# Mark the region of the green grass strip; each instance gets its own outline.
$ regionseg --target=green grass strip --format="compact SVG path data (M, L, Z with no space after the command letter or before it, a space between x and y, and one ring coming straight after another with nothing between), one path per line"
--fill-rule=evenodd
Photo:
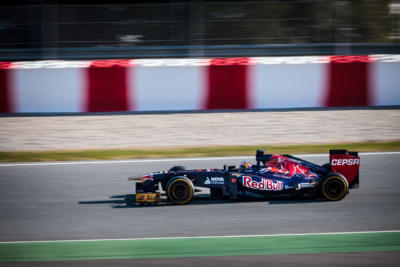
M0 262L38 261L79 260L154 258L191 257L216 256L251 255L284 254L316 253L345 252L400 251L400 232L373 232L371 233L323 234L301 235L273 236L243 237L189 238L165 239L108 240L90 241L29 242L23 243L0 243Z
M249 146L224 146L202 147L183 148L143 149L117 149L95 150L76 150L54 151L46 151L8 152L6 151L0 152L0 162L21 162L44 161L60 161L83 160L99 160L120 159L143 158L183 157L198 157L221 156L244 155L255 155L256 149L263 149L268 153L287 154L312 153L328 153L329 149L347 149L353 151L365 152L378 151L400 151L400 141L393 142L376 142L354 143L332 144L313 144L291 145L281 145L273 146L269 145Z

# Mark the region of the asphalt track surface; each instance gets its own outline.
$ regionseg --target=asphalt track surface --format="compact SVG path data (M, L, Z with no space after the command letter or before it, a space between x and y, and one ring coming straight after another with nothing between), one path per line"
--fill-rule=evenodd
M242 159L163 160L92 163L81 162L64 164L32 164L0 165L0 241L63 240L153 237L210 236L334 232L396 230L400 229L400 177L400 154L361 154L360 189L352 190L346 198L338 202L299 200L273 200L238 202L197 199L187 206L176 206L167 204L142 206L131 205L135 185L125 179L128 177L153 171L167 169L174 165L184 165L189 168L218 168L224 165L238 164ZM292 255L288 258L280 256L275 258L270 255L250 257L247 262L265 259L276 259L278 264L292 261L299 257L312 264L313 257L323 260L333 259L331 254L317 254L321 256L311 256ZM399 252L394 252L366 253L372 262L399 263ZM327 162L328 156L308 156L304 159L321 164ZM356 265L360 264L359 253L350 253L344 258L353 259ZM227 257L226 262L219 265L230 265L241 262L232 257ZM133 263L141 260L119 260L114 263L123 266L125 262ZM163 265L159 259L147 260L147 264ZM182 266L189 264L196 259L182 259ZM78 263L90 266L100 264L89 261ZM223 257L214 261L209 257L210 262L224 261ZM340 260L341 256L335 262L346 264ZM178 258L176 262L171 264L179 266ZM207 260L200 262L207 265Z
M191 266L196 267L219 266L227 266L231 267L242 266L270 266L274 267L291 266L301 267L318 266L369 266L373 267L380 266L390 266L399 267L400 252L396 252L340 253L304 254L280 255L265 255L243 256L230 256L178 258L142 259L116 260L70 261L42 262L28 262L0 263L0 266L23 267L68 267L72 266L87 267L106 267L110 266L123 267L142 266L146 267L161 266L169 266L184 267Z

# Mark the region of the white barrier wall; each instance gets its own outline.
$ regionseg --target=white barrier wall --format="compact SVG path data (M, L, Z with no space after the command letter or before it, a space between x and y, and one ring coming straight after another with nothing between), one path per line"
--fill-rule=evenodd
M204 75L201 67L195 66L153 66L151 67L141 66L129 69L129 79L132 86L131 89L132 102L136 104L134 110L142 111L161 110L194 110L201 109L203 100L202 96L203 80Z
M317 107L322 105L323 84L325 79L324 74L324 69L326 64L318 63L302 63L300 64L258 64L253 67L252 76L250 80L252 83L252 108L284 108L291 107L295 108L300 107Z
M231 58L223 59L159 59L129 60L63 61L10 62L0 62L0 112L86 112L186 110L283 108L339 106L400 105L400 55L371 55L369 56L340 56L282 57Z
M78 112L82 111L82 102L84 95L82 89L85 81L81 69L73 68L67 69L22 69L12 70L11 75L11 83L13 87L14 107L17 112Z
M374 82L375 94L374 105L399 105L400 101L400 62L385 62L379 61L373 64L372 81Z

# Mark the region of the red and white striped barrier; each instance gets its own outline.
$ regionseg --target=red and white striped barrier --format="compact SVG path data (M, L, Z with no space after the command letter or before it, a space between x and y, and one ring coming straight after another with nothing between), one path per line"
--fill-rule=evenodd
M157 111L180 110L292 108L305 107L327 107L400 105L400 55L370 55L363 56L265 57L209 59L156 59L122 60L69 61L0 62L0 113L18 112L100 112L123 111Z

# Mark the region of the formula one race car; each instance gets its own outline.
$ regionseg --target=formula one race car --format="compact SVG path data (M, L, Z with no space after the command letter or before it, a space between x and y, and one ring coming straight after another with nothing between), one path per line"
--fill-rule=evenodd
M175 204L181 205L189 203L199 188L209 188L211 198L237 199L252 198L268 198L279 196L322 198L332 201L338 201L345 197L350 188L357 188L359 184L359 171L360 159L357 152L349 152L345 150L330 150L330 163L320 166L290 155L282 155L266 154L261 150L256 151L256 165L252 165L248 162L244 162L239 168L232 166L216 169L187 170L182 166L174 166L168 171L155 172L144 176L127 178L136 182L136 203L157 203L161 201L159 189L159 185L165 190L168 200Z

